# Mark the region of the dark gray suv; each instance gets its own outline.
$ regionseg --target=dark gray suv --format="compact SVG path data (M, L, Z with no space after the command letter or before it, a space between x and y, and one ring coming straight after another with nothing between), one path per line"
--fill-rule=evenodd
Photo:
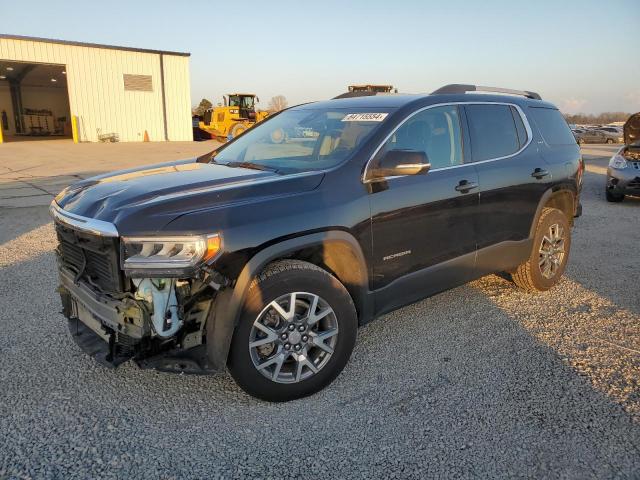
M580 194L584 167L578 147L560 111L533 92L450 84L429 95L386 95L332 100L293 107L275 114L203 157L108 174L81 181L58 194L51 207L57 230L61 301L73 339L90 355L111 368L131 359L143 368L192 373L213 373L227 369L245 391L264 400L283 401L310 395L331 383L345 367L356 341L357 327L393 310L490 273L508 271L517 285L530 292L547 291L559 282L569 259L574 218L580 215Z

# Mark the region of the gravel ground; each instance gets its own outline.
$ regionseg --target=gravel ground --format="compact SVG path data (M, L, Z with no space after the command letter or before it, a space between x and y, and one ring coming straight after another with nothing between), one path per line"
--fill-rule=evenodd
M226 374L214 377L172 375L140 370L127 364L115 371L103 369L81 353L69 337L55 292L54 236L44 207L0 209L0 433L0 478L318 478L532 477L575 478L640 478L640 296L636 281L640 265L640 198L609 205L604 199L604 159L590 156L583 199L584 215L576 224L567 278L552 291L539 295L524 294L500 276L490 276L394 312L361 329L352 360L336 383L313 397L284 404L265 404L245 395ZM605 155L598 149L590 148L591 155Z

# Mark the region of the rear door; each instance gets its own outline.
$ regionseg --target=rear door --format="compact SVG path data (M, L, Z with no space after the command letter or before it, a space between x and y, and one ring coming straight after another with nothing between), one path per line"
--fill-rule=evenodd
M511 246L509 242L519 242L528 239L539 201L550 184L552 176L546 163L539 153L537 146L532 140L532 130L522 110L517 105L490 103L486 104L466 104L465 110L468 121L473 162L478 171L480 187L480 205L477 223L479 262L484 249L501 245L507 249ZM508 264L511 259L503 257L498 259ZM495 270L495 264L490 266L489 270Z

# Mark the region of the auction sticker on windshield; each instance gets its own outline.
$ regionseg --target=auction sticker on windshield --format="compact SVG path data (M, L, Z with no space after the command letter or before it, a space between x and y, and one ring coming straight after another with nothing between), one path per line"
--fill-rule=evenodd
M381 122L385 119L388 114L386 113L352 113L346 115L342 120L343 122L350 121L364 121L377 122Z

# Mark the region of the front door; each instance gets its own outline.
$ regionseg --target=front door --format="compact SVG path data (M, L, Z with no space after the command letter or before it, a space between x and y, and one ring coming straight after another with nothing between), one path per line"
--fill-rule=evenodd
M432 167L427 174L393 177L370 185L370 203L372 219L372 239L374 286L376 290L376 309L378 313L415 301L428 295L468 281L473 275L476 245L476 236L473 218L478 209L478 178L473 164L464 164L462 131L458 107L453 105L428 108L410 116L385 143L371 163L370 168L387 150L402 149L425 151Z

